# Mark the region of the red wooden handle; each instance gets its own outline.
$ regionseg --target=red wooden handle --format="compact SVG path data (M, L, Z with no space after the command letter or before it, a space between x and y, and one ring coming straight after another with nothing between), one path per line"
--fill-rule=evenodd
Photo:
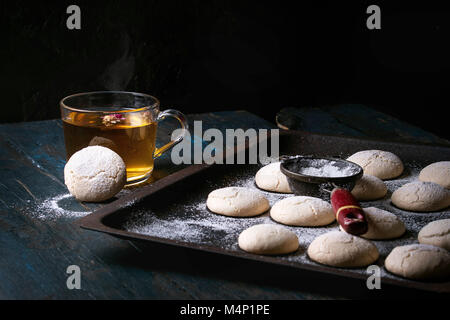
M368 226L364 213L362 209L359 204L353 196L348 190L336 188L332 191L331 196L331 203L334 211L336 215L336 218L341 227L348 233L355 235L363 234L367 232Z

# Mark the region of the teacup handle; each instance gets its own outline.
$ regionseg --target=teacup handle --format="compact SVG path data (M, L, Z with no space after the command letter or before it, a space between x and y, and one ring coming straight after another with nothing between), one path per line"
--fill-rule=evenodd
M172 109L168 109L159 113L157 119L156 119L158 123L163 120L167 117L171 117L177 119L181 125L182 133L173 140L160 148L156 148L153 157L154 159L159 157L165 152L177 144L182 141L188 131L188 124L186 116L182 113L176 110Z

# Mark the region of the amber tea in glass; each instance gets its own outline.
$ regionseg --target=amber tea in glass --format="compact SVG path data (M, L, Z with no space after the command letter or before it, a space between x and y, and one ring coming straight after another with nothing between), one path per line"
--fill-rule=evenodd
M149 178L154 166L154 158L158 156L183 139L182 135L160 148L156 148L157 123L168 116L176 118L184 129L188 129L185 117L182 113L172 109L161 112L159 110L159 100L149 95L127 92L93 92L69 96L61 101L61 108L67 159L71 157L74 153L88 146L98 145L109 148L119 154L126 164L127 176L127 185L141 183Z

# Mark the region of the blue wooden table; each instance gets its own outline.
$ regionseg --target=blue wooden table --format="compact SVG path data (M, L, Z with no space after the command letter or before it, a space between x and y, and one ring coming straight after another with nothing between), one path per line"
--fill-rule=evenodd
M164 245L136 243L81 229L74 224L77 219L103 205L80 203L69 196L64 184L63 169L66 161L61 120L43 121L0 125L0 299L312 299L368 297L387 293L371 293L360 281L321 276L312 272L301 272L284 267L269 265ZM446 140L363 106L341 106L331 109L308 108L304 109L287 108L281 111L277 118L278 125L287 130L289 126L318 133L334 133L365 137L385 137L394 129L402 141L448 144ZM227 128L276 128L275 121L272 123L244 111L189 115L190 125L195 120L203 120L203 130L214 127L223 130ZM172 164L167 154L156 161L155 180L163 177L181 168ZM66 272L69 265L78 265L81 271L81 290L68 290L66 283L69 276ZM161 126L158 133L160 140L167 140L173 127L171 122ZM388 295L414 295L418 293L392 288ZM350 119L356 117L376 117L369 129L361 119L357 121ZM134 191L126 188L118 197ZM286 124L286 119L293 120Z

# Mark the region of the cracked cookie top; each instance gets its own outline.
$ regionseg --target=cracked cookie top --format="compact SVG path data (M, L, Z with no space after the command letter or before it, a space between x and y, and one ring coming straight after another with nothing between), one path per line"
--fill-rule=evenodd
M322 226L330 224L336 219L331 204L321 199L307 196L296 196L283 199L274 204L270 212L271 217L276 221L287 225L296 226Z
M410 211L427 212L438 211L447 207L450 205L450 191L435 183L429 182L415 181L406 184L394 191L391 197L392 203L399 208Z
M395 178L401 175L404 169L404 166L400 158L391 152L379 150L363 150L365 151L360 151L350 156L347 160L355 163L359 165L363 168L365 174L372 175L384 180L389 179Z
M406 278L422 280L446 277L450 275L450 253L444 249L435 246L422 244L413 244L409 245L395 247L387 257L385 261L385 268L392 273Z
M374 244L369 241L356 236L351 235L347 233L338 231L332 231L315 238L308 248L307 253L312 260L322 264L339 267L361 267L369 265L375 262L379 256L378 250Z
M126 167L124 162L120 156L115 152L107 148L100 146L89 146L73 154L65 166L64 171L64 175L65 183L72 195L77 199L81 201L92 202L100 202L111 198L123 188L126 182Z
M227 188L216 189L209 194L207 200L207 206L209 210L215 213L228 216L245 217L258 215L266 211L270 208L270 204L266 197L260 192L253 189L241 187L225 187Z

